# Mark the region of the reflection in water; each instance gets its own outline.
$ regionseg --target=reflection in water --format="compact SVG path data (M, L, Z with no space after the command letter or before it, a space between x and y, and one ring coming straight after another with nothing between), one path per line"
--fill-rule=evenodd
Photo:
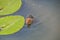
M36 23L33 23L30 29L28 29L25 25L24 28L22 30L14 34L5 36L0 36L0 40L58 40L59 39L59 35L60 31L59 33L60 28L59 30L60 25L60 21L59 23L60 17L60 12L59 14L60 10L59 12L60 8L60 3L57 2L59 1L52 1L54 0L50 1L48 1L44 0L46 1L42 0L22 0L23 2L23 4L21 10L20 10L13 15L22 15L26 18L27 15L32 14L34 16L36 16L34 17L38 20L34 22Z

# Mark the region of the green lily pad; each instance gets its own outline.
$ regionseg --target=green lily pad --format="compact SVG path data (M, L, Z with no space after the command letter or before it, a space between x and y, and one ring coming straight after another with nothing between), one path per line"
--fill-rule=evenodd
M22 16L6 16L8 17L4 17L0 18L0 35L6 35L13 34L17 32L23 28L24 24L24 17Z
M21 0L0 0L0 15L4 15L11 14L15 12L20 8L21 8L22 2Z

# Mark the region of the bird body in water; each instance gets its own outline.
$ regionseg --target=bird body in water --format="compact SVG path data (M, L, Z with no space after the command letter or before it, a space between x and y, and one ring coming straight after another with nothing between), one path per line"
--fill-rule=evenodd
M31 15L29 15L26 19L26 24L29 29L30 27L33 22L34 17Z

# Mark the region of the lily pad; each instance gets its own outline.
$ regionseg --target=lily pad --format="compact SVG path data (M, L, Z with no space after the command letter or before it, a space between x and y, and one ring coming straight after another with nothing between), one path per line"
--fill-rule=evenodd
M21 0L0 0L0 15L5 15L12 14L17 11L17 10L21 8L22 2Z
M23 28L24 24L24 17L22 16L8 16L0 18L0 35L6 35L13 34L19 31Z

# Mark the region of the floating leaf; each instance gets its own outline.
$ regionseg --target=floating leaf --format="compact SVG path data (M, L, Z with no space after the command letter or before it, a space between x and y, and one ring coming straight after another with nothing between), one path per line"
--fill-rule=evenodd
M21 0L0 0L0 15L4 15L11 14L15 12L20 8L21 8L22 3Z
M24 17L22 16L8 16L0 18L0 35L6 35L15 33L22 29L24 25Z

